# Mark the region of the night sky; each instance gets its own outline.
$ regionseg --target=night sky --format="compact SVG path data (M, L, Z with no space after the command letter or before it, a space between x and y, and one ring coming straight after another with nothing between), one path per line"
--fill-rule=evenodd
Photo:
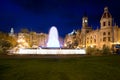
M9 31L11 27L13 27L16 33L20 31L20 29L25 28L29 29L31 31L41 32L48 33L51 26L56 26L59 32L59 35L63 37L64 36L68 33L69 33L74 29L80 29L82 25L81 22L82 22L82 18L85 12L87 13L89 20L89 26L92 26L95 30L95 28L100 26L99 22L104 10L104 6L108 6L110 12L114 18L115 22L120 26L120 0L0 0L0 31L7 32Z

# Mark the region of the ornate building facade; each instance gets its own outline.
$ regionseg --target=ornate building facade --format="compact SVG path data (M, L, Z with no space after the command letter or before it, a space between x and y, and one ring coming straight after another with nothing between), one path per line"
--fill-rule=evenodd
M84 48L91 47L95 47L101 49L104 47L102 46L106 46L110 48L111 50L115 45L120 44L120 27L119 29L118 25L114 24L113 18L111 14L108 9L108 7L106 7L105 6L104 11L100 20L100 29L93 30L92 27L88 26L88 17L85 15L83 16L82 21L82 26L81 30L76 31L76 36L75 34L73 39L73 35L67 35L65 39L65 46L68 45L68 44L71 40L71 45L73 41L76 37L76 39L78 43L77 47Z
M17 36L18 47L21 48L34 48L43 47L47 47L48 38L48 34L44 33L28 32L30 33L18 33ZM60 45L61 47L63 43L63 38L59 37ZM54 41L53 40L53 42L54 42Z
M28 48L32 47L33 48L38 48L39 46L44 47L46 46L46 44L48 36L47 34L43 33L29 32L31 33L18 33L18 37L17 35L18 39L17 37L18 47Z

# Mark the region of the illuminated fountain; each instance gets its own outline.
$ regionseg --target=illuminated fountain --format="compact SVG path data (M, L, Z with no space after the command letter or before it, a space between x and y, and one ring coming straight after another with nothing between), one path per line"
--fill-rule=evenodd
M48 40L47 47L50 48L60 48L60 45L58 37L59 38L58 36L58 32L56 27L54 26L52 26L49 32Z
M86 53L85 49L69 49L61 48L59 40L58 32L56 27L54 26L52 26L49 32L48 41L47 43L47 47L43 48L33 49L21 49L23 48L19 49L19 51L15 54L86 54Z

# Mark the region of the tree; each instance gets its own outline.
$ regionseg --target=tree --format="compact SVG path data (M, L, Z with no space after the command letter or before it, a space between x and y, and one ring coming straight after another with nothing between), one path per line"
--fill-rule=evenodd
M7 53L7 51L11 48L15 47L17 44L16 39L14 37L10 36L6 33L0 32L0 53Z
M10 49L11 45L12 45L9 41L0 39L0 54L6 54L8 49Z

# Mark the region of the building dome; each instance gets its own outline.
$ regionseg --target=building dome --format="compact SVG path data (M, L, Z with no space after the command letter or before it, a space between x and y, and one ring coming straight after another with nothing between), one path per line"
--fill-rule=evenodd
M101 18L101 19L104 18L112 18L112 16L109 11L107 6L106 8L105 6L104 11L104 12Z

